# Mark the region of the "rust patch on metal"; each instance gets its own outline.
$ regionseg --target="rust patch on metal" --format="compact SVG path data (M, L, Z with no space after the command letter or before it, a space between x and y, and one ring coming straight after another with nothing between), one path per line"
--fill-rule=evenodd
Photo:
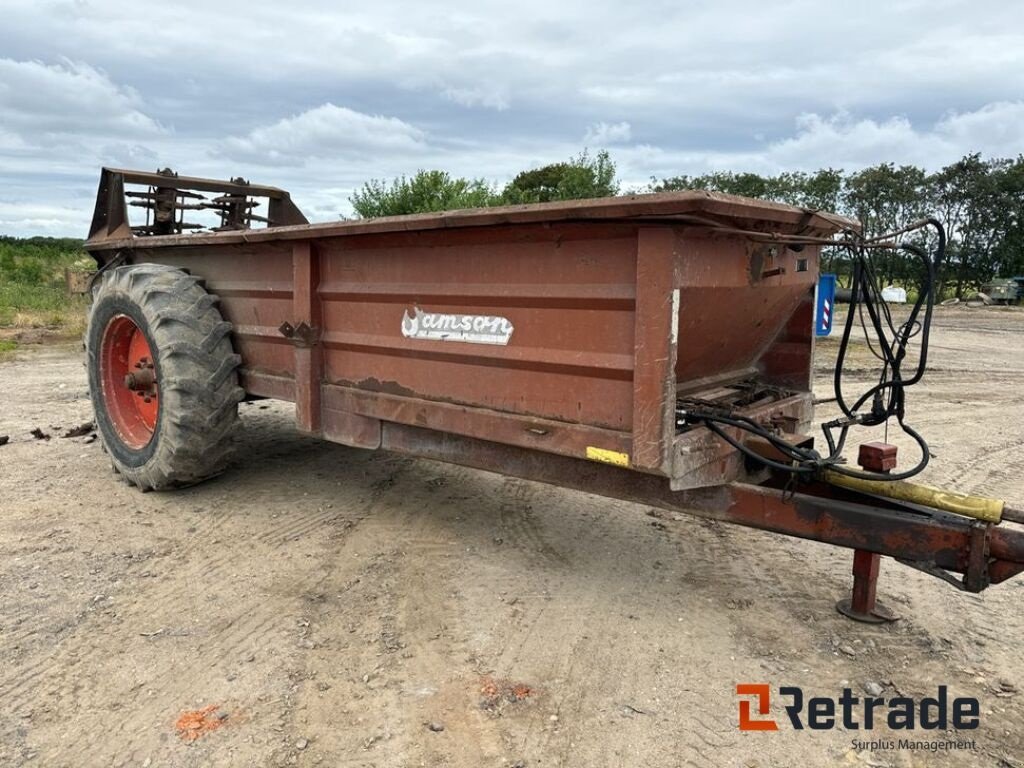
M418 394L413 390L403 386L394 380L382 381L374 377L368 377L355 383L354 386L360 389L406 397L418 397ZM347 381L341 383L347 385Z

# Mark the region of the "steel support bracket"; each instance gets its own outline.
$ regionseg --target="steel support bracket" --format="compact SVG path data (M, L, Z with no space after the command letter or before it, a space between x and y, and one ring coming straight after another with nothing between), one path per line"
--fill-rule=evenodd
M283 336L291 341L294 346L302 348L311 348L320 343L321 329L315 326L310 326L305 322L301 322L295 326L286 321L280 325L278 330Z

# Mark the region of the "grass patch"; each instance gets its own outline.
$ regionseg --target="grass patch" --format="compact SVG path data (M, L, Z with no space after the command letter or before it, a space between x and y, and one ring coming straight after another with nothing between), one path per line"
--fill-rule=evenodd
M75 336L85 329L87 303L84 296L67 294L63 272L67 268L90 268L94 265L81 247L81 241L68 239L44 238L29 238L23 239L0 237L0 328L17 330L44 329L58 336Z
M18 345L15 341L6 339L0 339L0 362L5 362L13 359L16 350Z
M0 327L23 329L38 328L59 329L71 335L84 330L87 303L85 296L68 296L63 286L43 285L30 285L0 282Z

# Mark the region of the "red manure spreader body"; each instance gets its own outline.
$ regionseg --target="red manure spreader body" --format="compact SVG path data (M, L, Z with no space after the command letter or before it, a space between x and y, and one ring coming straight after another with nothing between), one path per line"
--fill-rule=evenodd
M688 408L748 421L795 445L806 445L813 415L812 376L814 304L821 249L829 237L857 226L840 217L772 203L698 191L310 224L282 190L247 183L104 169L87 247L101 269L92 284L93 305L87 337L90 386L101 434L118 472L146 491L192 484L227 467L238 401L260 397L294 402L298 430L346 445L399 452L545 482L856 549L855 590L848 612L863 620L885 618L873 595L879 555L889 555L976 592L1024 570L1024 531L1008 523L1017 513L1004 507L954 514L949 503L926 504L918 497L835 484L823 473L794 482L775 465L786 460L775 444L725 420L713 428L687 418ZM188 223L187 218L213 216L212 227Z

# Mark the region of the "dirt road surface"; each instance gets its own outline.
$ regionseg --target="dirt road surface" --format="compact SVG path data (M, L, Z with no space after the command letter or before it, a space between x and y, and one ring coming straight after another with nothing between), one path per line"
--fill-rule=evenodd
M71 346L42 346L0 367L0 463L0 766L456 766L460 767L865 765L1024 766L1024 577L972 596L886 559L879 594L903 619L882 628L851 623L833 609L850 587L850 552L719 524L462 468L345 448L295 435L290 406L268 402L243 405L240 462L223 477L184 492L143 494L118 482L97 442L58 436L91 417L80 353ZM928 436L936 455L926 481L1024 502L1024 310L951 308L940 310L935 326L933 369L911 399L910 420ZM856 749L853 738L893 738L887 730L738 733L735 686L739 681L801 686L810 695L838 696L842 689L879 685L886 696L934 694L938 685L982 702L975 750L933 754L888 748ZM819 395L828 396L832 339L819 346ZM37 426L52 439L30 437Z

